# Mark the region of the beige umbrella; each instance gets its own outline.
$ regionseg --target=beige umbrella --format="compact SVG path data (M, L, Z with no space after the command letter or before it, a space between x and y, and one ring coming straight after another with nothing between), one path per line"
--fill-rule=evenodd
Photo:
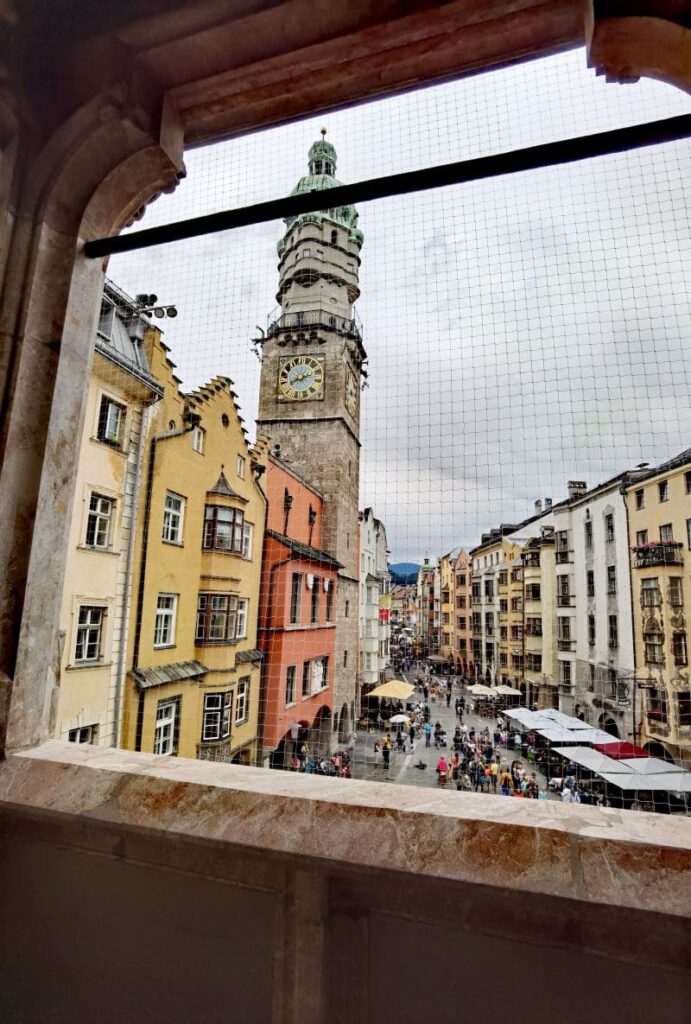
M406 699L413 693L415 687L403 680L394 680L381 684L367 694L368 697Z

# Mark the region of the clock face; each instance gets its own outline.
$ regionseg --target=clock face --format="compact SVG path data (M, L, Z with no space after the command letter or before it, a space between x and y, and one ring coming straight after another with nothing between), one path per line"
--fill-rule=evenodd
M357 383L355 377L349 368L346 373L345 400L346 408L351 415L355 416L357 409Z
M322 398L324 381L324 359L310 356L296 356L281 359L279 374L279 400L297 401Z

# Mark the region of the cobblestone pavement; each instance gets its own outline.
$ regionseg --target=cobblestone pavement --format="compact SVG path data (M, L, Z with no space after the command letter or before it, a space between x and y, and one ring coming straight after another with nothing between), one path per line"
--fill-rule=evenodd
M441 752L448 759L453 752L451 742L458 720L455 715L454 702L457 696L463 694L466 699L466 707L473 703L472 697L454 681L450 707L446 707L446 699L433 703L430 697L431 721L434 725L438 720L447 734L448 747L438 750L433 746L426 748L424 734L415 739L413 753L392 750L390 769L384 769L381 754L375 759L374 745L377 740L381 743L386 735L385 730L358 730L352 774L353 778L430 788L437 787L436 765ZM483 718L467 710L463 721L470 727L474 726L479 735L488 724L492 733L495 719ZM546 789L546 779L535 766L524 761L524 766L529 773L535 772L541 789ZM500 751L499 764L510 764L517 755L510 749ZM407 673L405 677L409 682L414 683L418 673ZM414 766L421 762L426 764L425 770ZM455 791L455 785L447 783L446 789ZM419 691L413 696L418 697Z

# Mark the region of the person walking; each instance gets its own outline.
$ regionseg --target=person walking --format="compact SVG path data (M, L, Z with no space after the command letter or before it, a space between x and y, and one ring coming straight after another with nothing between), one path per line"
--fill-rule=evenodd
M451 695L451 688L450 684L447 685L446 700L446 705L448 709L450 706L452 693Z
M448 765L443 755L441 755L437 763L436 771L438 778L437 780L439 785L445 785L446 781L447 781Z
M433 727L430 721L426 720L423 726L423 730L425 734L425 746L430 748L431 744L431 739L433 731Z
M502 766L500 777L500 785L502 796L510 796L513 789L513 779L511 774L508 770L506 766Z
M390 761L392 746L391 739L389 735L387 735L384 741L382 748L382 752L384 768L389 769L390 765Z

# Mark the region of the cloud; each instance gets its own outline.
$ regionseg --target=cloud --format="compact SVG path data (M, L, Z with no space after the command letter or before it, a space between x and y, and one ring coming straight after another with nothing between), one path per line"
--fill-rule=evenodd
M363 393L361 498L385 523L393 561L473 545L487 527L529 515L536 497L563 498L570 477L595 483L641 461L656 462L689 445L691 316L686 279L691 259L691 213L684 204L684 188L691 175L691 145L686 140L658 148L362 205L359 222L365 234L358 310L364 324L371 387ZM690 109L690 97L653 81L620 90L589 73L580 50L328 115L326 123L339 154L338 175L352 181L679 113ZM185 385L194 386L220 372L233 377L250 430L257 402L259 366L250 343L276 303L276 244L284 225L274 222L114 258L109 273L127 291L153 291L178 306L180 317L164 326ZM286 195L304 171L307 149L322 122L322 117L189 153L187 178L174 195L163 197L147 211L145 226Z

